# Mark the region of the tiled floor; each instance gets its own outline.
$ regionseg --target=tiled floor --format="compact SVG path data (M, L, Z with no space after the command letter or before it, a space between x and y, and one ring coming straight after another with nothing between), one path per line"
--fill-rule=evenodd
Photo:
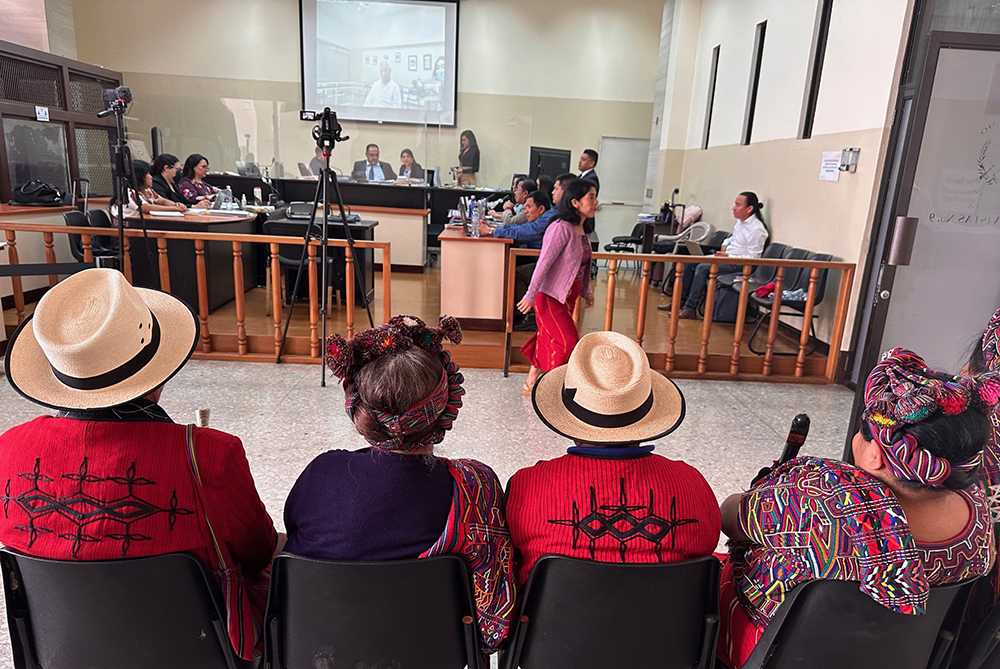
M308 365L280 365L191 361L166 387L161 403L176 422L194 422L197 408L211 408L211 426L238 435L243 440L260 494L278 527L283 529L282 510L285 496L301 470L315 455L332 448L359 448L365 446L343 412L343 392L334 382L320 388L320 367ZM793 415L805 410L812 418L812 429L802 453L839 458L847 436L852 393L842 387L711 381L678 381L688 403L684 425L656 445L658 454L686 461L702 471L720 499L744 488L758 469L778 456ZM474 458L491 465L504 483L516 469L562 454L569 443L543 426L519 391L524 376L513 374L506 380L498 370L466 370L466 403L452 431L437 449L440 455ZM0 381L0 431L45 412L16 394L5 381ZM0 637L0 669L12 667L4 617Z

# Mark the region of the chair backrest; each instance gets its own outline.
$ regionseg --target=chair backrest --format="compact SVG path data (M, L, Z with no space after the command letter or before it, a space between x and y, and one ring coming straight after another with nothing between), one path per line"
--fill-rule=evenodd
M0 552L9 629L16 666L34 669L42 667L122 669L235 668L236 664L224 624L225 613L217 592L218 586L195 555L177 553L153 557L108 561L61 561L31 557L3 547Z
M708 242L705 242L704 245L713 248L721 248L723 242L733 233L723 230L716 230L711 236Z
M103 209L90 209L88 213L92 227L98 227L109 228L114 227L107 211Z
M773 281L777 272L777 268L773 266L758 266L752 274L753 279L763 284ZM762 258L779 259L783 258L789 247L783 244L773 243L766 246L762 253Z
M882 606L860 590L857 581L817 580L792 588L742 669L841 669L853 667L894 667L918 669L942 666L950 653L968 598L968 585L932 587L925 615L918 616L896 613Z
M710 224L704 221L697 221L684 231L688 233L687 240L700 243L709 238L714 231L714 227Z
M816 293L814 306L822 302L826 290L826 286L829 270L827 269L820 269L817 276ZM799 289L808 290L810 281L811 269L803 268L799 275L794 289ZM832 254L822 253L815 253L809 255L809 260L828 262L833 260Z
M63 212L64 223L69 227L91 227L87 215L82 212L77 210ZM70 249L72 254L77 261L83 262L85 258L83 250L82 239L80 234L69 234Z
M644 228L646 224L641 222L635 224L631 232L630 237L635 238L642 239L644 232Z
M800 275L804 269L800 267L786 267L783 281L783 290L792 290L797 284ZM798 248L793 248L782 257L786 260L805 260L811 257L812 253L806 249ZM774 272L776 277L777 270ZM808 278L808 270L806 274Z
M266 624L266 658L272 669L311 667L363 667L375 669L402 667L409 669L476 669L480 666L477 624L468 571L461 557L448 555L416 560L374 563L352 563L323 561L282 553L273 561Z
M703 668L713 666L718 632L718 599L719 561L713 557L668 564L613 564L546 555L534 565L523 600L521 621L515 632L507 669L577 669L614 667Z
M961 654L951 665L951 669L1000 669L1000 615L1000 606L994 606Z

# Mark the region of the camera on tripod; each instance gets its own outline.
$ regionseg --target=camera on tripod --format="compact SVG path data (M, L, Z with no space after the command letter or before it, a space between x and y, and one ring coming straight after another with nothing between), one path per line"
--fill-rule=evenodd
M107 109L97 114L97 116L102 118L111 114L123 114L128 106L133 101L133 97L130 88L123 86L119 86L113 89L104 89L102 92L102 98L105 103L109 105Z
M313 129L312 134L319 148L332 150L335 144L351 138L342 135L342 127L338 122L336 113L327 107L321 112L305 110L300 110L300 121L319 122Z

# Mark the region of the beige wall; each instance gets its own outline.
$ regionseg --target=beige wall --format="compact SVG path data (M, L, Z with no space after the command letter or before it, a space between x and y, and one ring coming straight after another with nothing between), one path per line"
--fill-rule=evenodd
M476 132L482 151L480 183L492 186L508 183L512 172L526 170L531 144L573 150L599 146L601 136L648 137L651 120L662 0L632 0L626 13L600 0L559 0L543 3L526 0L463 0L460 6L460 51L457 128L344 122L345 133L353 139L336 150L333 165L347 172L354 161L362 159L367 142L379 143L385 160L397 167L400 149L411 148L422 165L448 167L457 163L459 132L468 127ZM263 165L278 157L288 173L297 174L296 162L309 162L315 146L310 136L311 125L298 121L299 98L298 0L215 1L175 0L169 13L155 1L73 0L79 59L121 70L136 99L129 121L130 134L148 142L150 127L157 126L166 132L165 149L182 157L196 151L209 157L213 169L230 169L246 152L246 133L251 135L251 153ZM115 25L155 25L155 30L117 31ZM197 27L180 17L198 16Z
M761 198L773 241L831 254L837 259L862 265L865 256L900 57L908 24L908 0L838 0L834 5L812 139L797 139L818 5L818 0L677 0L674 19L686 22L690 47L678 53L674 86L667 89L667 106L672 108L671 122L665 125L660 144L660 193L664 200L675 186L681 188L680 201L702 205L705 219L719 228L731 230L734 222L730 210L737 193L753 189ZM755 26L766 19L767 27L753 134L749 145L741 145ZM857 173L842 173L837 183L818 180L822 151L839 151L846 147L861 147ZM709 148L701 150L712 50L717 44L721 48ZM818 333L828 341L836 297L833 285L819 311ZM856 308L860 279L855 280L847 331ZM801 319L788 319L798 327Z

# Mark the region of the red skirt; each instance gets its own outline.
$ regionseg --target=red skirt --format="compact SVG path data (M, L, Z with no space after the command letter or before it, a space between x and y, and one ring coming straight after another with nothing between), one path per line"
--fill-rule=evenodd
M575 281L571 288L564 304L544 293L538 292L533 306L538 330L522 346L520 350L530 361L533 366L543 371L548 371L567 363L571 353L580 338L572 315L582 287L581 281Z
M723 562L720 580L720 632L717 650L717 658L725 667L740 667L746 662L764 632L763 628L757 626L746 614L737 596L733 576L733 568L728 554L715 553L715 556Z

